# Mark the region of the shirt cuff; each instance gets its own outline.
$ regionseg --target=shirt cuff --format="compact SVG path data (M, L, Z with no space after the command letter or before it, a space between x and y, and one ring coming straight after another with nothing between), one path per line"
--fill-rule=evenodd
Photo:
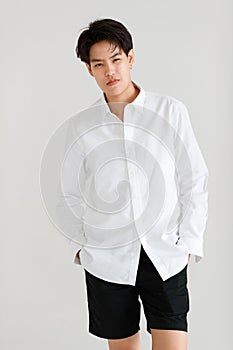
M72 260L74 264L81 265L81 261L80 260L77 256L77 253L82 249L83 245L77 243L71 240L69 244L69 246L71 253L73 259Z
M192 238L183 236L182 235L180 236L182 240L188 249L189 254L194 255L195 257L195 262L197 263L204 257L203 248L203 240L197 239Z

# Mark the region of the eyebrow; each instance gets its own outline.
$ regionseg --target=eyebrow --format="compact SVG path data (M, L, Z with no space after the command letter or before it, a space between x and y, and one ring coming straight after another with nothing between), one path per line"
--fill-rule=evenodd
M117 52L111 56L110 55L110 59L115 57L122 54L120 53L122 52ZM92 59L91 62L95 62L104 61L103 59Z

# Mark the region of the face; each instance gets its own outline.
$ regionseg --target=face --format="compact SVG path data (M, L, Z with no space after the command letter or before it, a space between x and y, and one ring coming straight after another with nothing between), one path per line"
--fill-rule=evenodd
M132 85L130 74L130 70L132 67L134 60L134 54L133 49L129 51L128 56L117 46L114 50L114 45L112 45L107 41L102 41L95 44L90 48L90 65L86 64L89 72L95 79L97 83L100 88L105 94L108 99L113 99L118 97L122 97Z

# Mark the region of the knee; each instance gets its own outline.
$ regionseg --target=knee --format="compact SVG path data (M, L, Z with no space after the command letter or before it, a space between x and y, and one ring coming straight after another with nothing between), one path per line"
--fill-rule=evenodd
M137 333L129 337L120 339L109 339L108 342L109 346L109 350L141 350L141 346L140 335L138 331Z

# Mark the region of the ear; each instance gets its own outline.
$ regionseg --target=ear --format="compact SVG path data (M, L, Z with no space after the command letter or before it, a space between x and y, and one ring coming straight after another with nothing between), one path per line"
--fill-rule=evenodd
M85 64L90 75L93 76L93 74L91 68L89 64L85 62Z
M134 63L134 51L132 48L128 53L128 60L130 68L132 68L132 67Z

